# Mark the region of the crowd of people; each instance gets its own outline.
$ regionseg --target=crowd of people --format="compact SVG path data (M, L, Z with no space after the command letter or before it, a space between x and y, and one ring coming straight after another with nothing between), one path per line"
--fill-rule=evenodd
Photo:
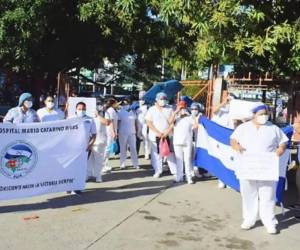
M125 99L120 103L111 97L104 103L98 103L93 117L87 116L87 105L83 102L77 102L75 116L89 123L89 142L87 146L88 156L87 180L94 178L96 182L102 182L102 174L112 171L109 159L116 148L112 149L112 145L118 145L120 156L120 169L126 168L127 151L131 152L130 157L133 168L139 169L139 163L138 152L142 141L143 142L145 159L150 159L154 171L153 178L160 178L166 164L169 168L176 184L185 181L189 184L194 184L195 177L210 176L206 171L193 166L199 120L204 111L203 106L197 103L188 104L185 100L181 99L175 105L169 105L167 95L161 92L156 95L155 103L150 106L146 104L141 94L139 101L134 103L131 99ZM245 151L252 153L261 152L275 152L278 157L284 153L291 140L292 134L300 134L300 115L296 119L294 124L286 128L291 132L285 133L269 121L268 107L262 103L258 103L252 111L253 115L245 120L241 121L239 126L229 118L229 103L233 97L229 95L222 100L221 104L214 107L212 120L224 127L235 129L231 137L231 145L234 150L241 153ZM241 228L247 230L254 227L258 213L269 234L275 234L277 222L274 211L275 203L276 181L240 180L243 212L243 221ZM24 93L20 96L18 106L10 109L4 118L3 122L17 123L47 122L65 119L69 118L67 110L62 110L56 107L54 97L50 95L44 97L44 106L37 111L33 110L33 96L29 93ZM219 188L226 188L225 184L219 181ZM78 194L82 191L73 191Z

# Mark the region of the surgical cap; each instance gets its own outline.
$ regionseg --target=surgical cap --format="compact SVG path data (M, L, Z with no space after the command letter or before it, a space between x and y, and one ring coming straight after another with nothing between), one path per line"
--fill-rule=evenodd
M156 101L157 101L163 98L167 99L167 95L163 92L158 92L160 93L157 93L156 97Z
M25 93L21 94L19 98L19 102L18 106L22 106L24 102L25 101L29 99L32 99L32 95L29 93Z

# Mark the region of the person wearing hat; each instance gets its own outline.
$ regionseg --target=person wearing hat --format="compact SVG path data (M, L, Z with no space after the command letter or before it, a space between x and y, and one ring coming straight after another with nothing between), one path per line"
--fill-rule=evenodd
M37 112L38 117L41 122L46 122L59 120L63 120L65 117L65 116L64 112L59 109L56 109L55 106L55 101L53 96L49 95L44 100L45 107L39 109Z
M26 123L39 122L39 119L37 114L35 110L32 109L33 103L33 98L31 94L29 93L24 93L20 95L19 100L18 106L11 109L8 112L5 116L3 120L3 122L8 122L16 124L22 123Z
M251 153L274 152L279 157L285 152L286 144L289 141L287 137L280 128L268 121L269 119L268 108L264 103L259 103L253 110L253 119L242 124L237 127L230 137L231 141L231 145L233 149L241 154L244 152ZM258 180L240 179L240 188L242 200L243 222L241 226L242 229L247 230L251 228L255 225L258 213L263 224L266 228L268 233L273 234L277 233L276 224L278 223L275 217L274 211L275 207L276 181L264 180L266 181Z
M192 160L193 136L193 128L195 125L195 120L189 113L187 109L187 103L184 101L180 101L177 106L177 108L174 114L174 134L173 139L174 149L176 161L177 170L176 175L175 182L179 182L183 181L183 169L185 172L186 180L188 184L194 184L192 177L193 177Z
M172 136L173 126L173 110L167 104L167 95L163 92L159 92L156 96L156 101L154 105L150 107L145 117L147 125L149 128L149 138L151 146L151 163L155 172L153 176L155 178L159 178L162 173L162 157L159 152L159 144L161 139L167 139L169 144L169 148L171 148L170 140ZM174 152L170 152L167 158L168 165L172 174L175 175L177 167L176 166L176 161L175 157Z
M139 166L136 145L137 120L135 113L131 110L130 106L132 103L130 99L126 99L123 101L123 105L121 109L118 114L119 123L118 125L118 129L120 149L120 168L123 169L126 167L125 164L127 156L127 148L129 147L131 158L132 164L134 168L139 169Z

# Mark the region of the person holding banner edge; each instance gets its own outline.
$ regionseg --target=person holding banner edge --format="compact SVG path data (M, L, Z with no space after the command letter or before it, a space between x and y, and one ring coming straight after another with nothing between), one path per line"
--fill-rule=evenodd
M85 123L88 134L88 140L87 147L86 151L88 152L88 157L90 157L92 150L94 144L96 140L96 126L94 121L93 118L90 117L86 115L86 105L84 102L80 102L76 104L76 117L81 118L83 121ZM81 194L82 190L76 190L74 191L68 191L67 193L77 194L77 195ZM88 168L87 171L88 172ZM88 177L88 173L87 174Z
M231 145L234 150L242 154L246 151L250 153L273 152L279 157L284 153L288 139L280 128L268 121L269 117L268 112L268 108L265 104L259 103L253 110L254 115L253 119L238 126L231 136ZM266 228L268 233L273 234L277 233L276 225L278 223L275 217L275 205L276 181L268 180L263 181L259 180L240 179L240 188L242 199L243 221L241 228L245 230L251 229L256 223L258 212L263 224Z
M35 110L32 109L33 103L33 98L31 94L29 93L24 93L20 95L19 100L18 106L13 108L8 111L3 120L3 122L8 122L16 124L23 123L39 122L39 119L37 114Z

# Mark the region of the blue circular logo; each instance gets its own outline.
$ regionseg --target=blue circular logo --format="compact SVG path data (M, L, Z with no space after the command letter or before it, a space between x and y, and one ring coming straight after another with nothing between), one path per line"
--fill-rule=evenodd
M37 154L35 149L30 143L22 141L17 141L10 144L1 152L1 166L0 171L3 175L12 179L17 179L25 176L31 172L36 165L37 161Z

